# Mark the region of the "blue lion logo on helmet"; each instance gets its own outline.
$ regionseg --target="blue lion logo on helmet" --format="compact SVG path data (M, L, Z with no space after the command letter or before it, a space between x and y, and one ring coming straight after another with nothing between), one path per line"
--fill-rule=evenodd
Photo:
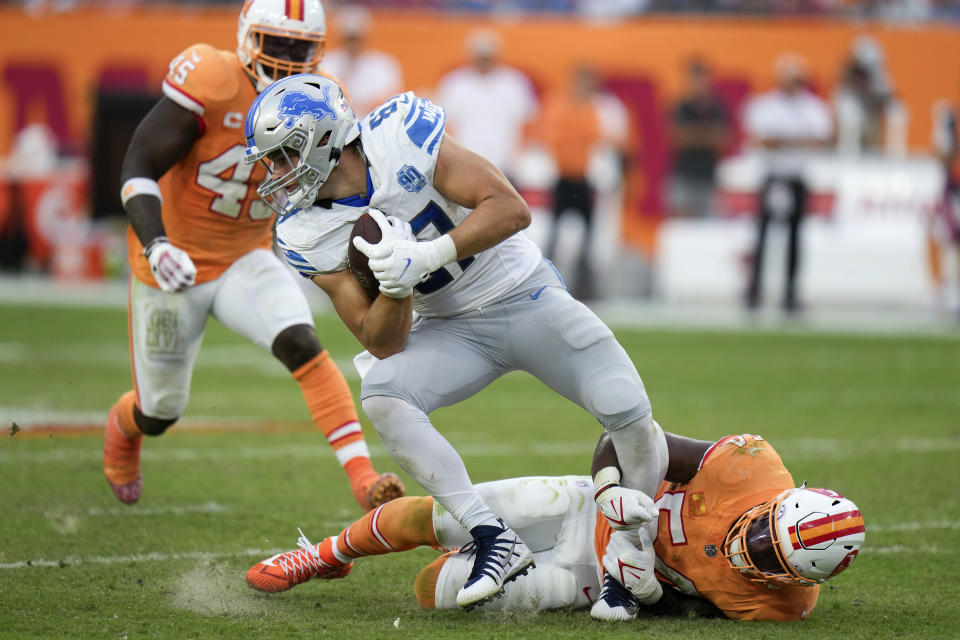
M289 129L293 127L295 122L306 114L311 114L319 121L329 114L332 120L337 120L336 112L329 103L329 86L323 86L323 99L315 99L301 91L289 91L283 95L278 110L278 114L281 119L286 119L284 126Z

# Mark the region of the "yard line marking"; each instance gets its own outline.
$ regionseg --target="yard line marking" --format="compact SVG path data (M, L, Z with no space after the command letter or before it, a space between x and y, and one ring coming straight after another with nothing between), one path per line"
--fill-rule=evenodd
M15 422L21 429L28 430L35 427L48 428L53 427L65 429L82 429L97 428L102 429L106 422L107 410L89 411L63 411L45 408L0 406L0 421ZM232 427L236 430L254 430L267 427L268 423L261 419L251 419L244 416L193 414L178 421L177 429L224 427Z
M856 458L891 452L927 454L960 450L960 437L916 437L874 442L856 439L841 440L833 438L779 439L773 443L787 461L813 458L822 459L826 456L836 459ZM291 444L254 447L243 447L215 450L190 447L156 448L145 447L142 456L147 461L245 460L290 458L297 459L325 459L331 455L328 445L319 438L316 445ZM456 447L463 458L549 456L591 454L596 444L593 440L524 444L463 444ZM36 441L25 440L0 453L0 462L47 463L85 463L102 458L101 450L92 448L76 448L35 451L31 448ZM368 443L371 455L386 456L382 445Z
M257 556L268 557L284 551L286 549L246 549L227 552L195 552L161 553L155 552L122 556L89 556L85 557L67 556L60 560L38 559L5 563L0 563L0 569L12 569L46 567L64 567L82 564L101 564L106 565L136 562L160 562L182 560L211 560L230 557L246 557Z
M871 533L876 532L895 532L914 531L932 529L960 529L960 521L939 520L941 521L919 522L905 522L889 524L880 524L872 525L868 523L867 528Z
M945 548L932 545L921 545L913 547L902 545L888 545L886 546L867 546L863 549L863 553L868 554L875 553L879 554L908 553L943 554L955 554L958 550L954 548Z
M83 557L69 556L56 560L39 558L30 560L0 563L0 570L32 568L66 567L83 564L95 564L108 565L139 562L163 562L183 560L213 560L238 557L268 557L286 550L273 547L273 549L249 549L221 552L192 552L162 553L156 552L119 556L89 556ZM952 548L944 548L931 545L908 546L902 545L890 545L886 546L867 546L863 553L890 554L894 553L935 554L955 554L959 550Z
M230 509L213 501L204 504L184 505L175 505L152 507L137 506L117 507L106 509L96 507L87 509L86 515L91 517L102 516L125 516L129 515L140 516L153 516L180 515L198 513L226 513Z

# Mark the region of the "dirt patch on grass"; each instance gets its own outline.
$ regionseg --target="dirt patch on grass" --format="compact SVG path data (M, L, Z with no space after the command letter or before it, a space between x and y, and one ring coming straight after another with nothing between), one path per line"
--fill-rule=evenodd
M268 602L246 585L242 573L232 566L212 561L199 561L192 570L180 577L171 594L173 606L205 616L216 617L259 617L268 614Z

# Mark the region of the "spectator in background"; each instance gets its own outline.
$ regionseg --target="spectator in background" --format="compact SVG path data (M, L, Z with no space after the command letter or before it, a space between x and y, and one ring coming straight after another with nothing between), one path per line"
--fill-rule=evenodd
M590 262L590 248L592 240L595 192L587 174L591 154L604 140L604 132L596 101L598 82L595 71L590 66L580 66L574 70L568 88L553 92L544 102L543 112L538 124L538 134L550 152L557 167L558 177L553 186L553 221L545 252L547 258L552 259L555 252L560 218L564 213L571 212L583 218L584 227L570 291L579 299L591 299L595 297L595 290Z
M512 173L512 165L522 143L525 126L533 120L538 108L537 99L532 83L524 73L498 62L502 43L496 32L484 29L471 32L465 43L470 62L441 78L437 88L437 101L446 111L446 127L460 143L489 160L510 178Z
M397 61L388 54L368 48L367 39L371 24L371 17L368 10L360 6L345 6L337 12L337 21L343 37L343 48L331 51L324 56L323 70L337 78L345 89L358 115L365 115L390 97L403 91L403 78L401 68Z
M751 144L762 153L767 175L759 194L759 213L754 258L745 301L749 308L757 307L760 301L764 246L767 227L771 218L785 218L789 226L786 273L783 307L788 313L799 309L796 293L796 276L800 259L799 237L807 199L807 191L804 172L810 153L827 146L832 133L832 122L826 103L806 87L806 63L795 54L784 54L774 63L778 86L769 92L752 98L745 111L744 128Z
M844 65L841 81L833 96L833 102L837 123L837 149L843 153L858 153L862 151L901 153L906 150L907 112L895 95L885 65L883 52L876 40L864 35L855 41L849 58Z
M935 103L933 110L932 144L934 153L941 165L944 178L944 187L932 217L929 241L931 268L939 289L938 296L938 307L960 314L960 267L960 168L957 163L960 158L960 138L957 111L949 102L943 100Z
M694 217L703 217L713 212L713 197L715 186L715 169L721 154L731 139L731 127L726 110L713 89L710 70L701 59L695 58L688 62L686 70L687 85L685 94L675 106L671 115L671 133L674 152L674 166L669 191L671 212L675 215Z

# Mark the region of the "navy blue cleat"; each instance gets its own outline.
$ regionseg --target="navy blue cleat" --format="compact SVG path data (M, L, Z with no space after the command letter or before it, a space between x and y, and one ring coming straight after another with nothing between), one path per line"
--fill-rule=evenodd
M527 573L528 569L535 567L532 553L524 542L502 520L498 519L499 526L486 525L474 527L471 531L474 541L460 551L474 555L474 566L464 586L457 594L456 603L468 611L503 594L503 585Z
M618 582L610 573L605 571L603 584L597 600L591 609L591 617L599 620L610 621L631 620L637 618L638 605L636 600L629 590Z

